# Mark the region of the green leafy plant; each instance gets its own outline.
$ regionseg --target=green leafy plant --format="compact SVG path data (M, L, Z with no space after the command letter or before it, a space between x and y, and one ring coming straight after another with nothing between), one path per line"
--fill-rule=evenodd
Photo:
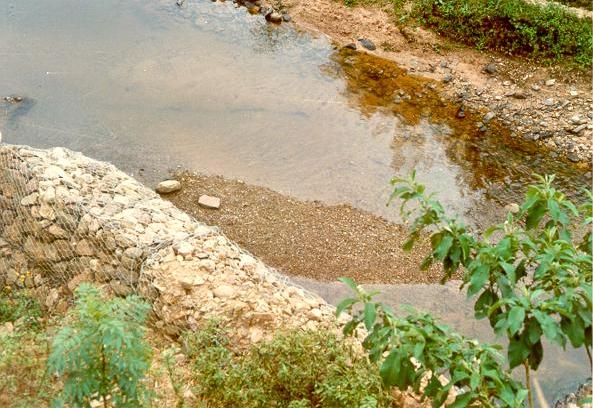
M91 401L98 400L103 402L103 406L128 407L137 407L146 402L148 395L143 381L150 366L151 356L151 349L144 340L145 332L144 322L149 309L148 305L136 296L130 296L126 299L116 298L110 300L104 299L98 289L88 284L82 284L75 292L76 306L68 315L69 323L59 331L53 341L51 354L48 360L48 371L63 378L64 386L59 399L54 402L58 407L67 404L72 407L90 407Z
M347 344L331 333L322 331L292 331L277 334L272 340L259 343L246 352L236 353L231 350L225 331L219 324L214 323L200 332L184 334L185 351L193 364L198 396L208 402L209 406L266 407L361 407L366 408L391 406L392 398L382 385L378 370L365 356L354 353Z
M467 287L468 297L477 297L474 308L476 319L487 318L494 331L507 336L509 343L507 354L510 368L524 365L528 390L530 390L530 369L537 369L543 358L542 337L564 348L568 341L575 348L585 347L591 364L592 281L591 192L587 192L588 200L579 210L564 194L553 187L554 176L537 177L539 183L528 188L526 198L517 215L509 214L504 222L491 227L481 236L473 235L464 224L456 218L447 216L441 204L418 183L414 173L407 179L396 178L391 181L395 188L390 199L402 199L401 211L405 218L413 218L409 240L403 246L409 251L422 233L430 235L432 250L421 265L424 269L434 262L441 262L444 270L443 282L459 270L463 270L463 287ZM573 238L581 229L589 230L579 239ZM413 210L406 209L409 202L417 204ZM532 406L532 397L529 391L529 401ZM583 221L580 213L586 214Z
M23 407L43 406L49 402L52 391L45 368L49 343L49 338L43 329L45 328L46 319L42 319L41 307L37 301L31 297L27 290L20 290L13 293L7 293L0 298L0 406ZM7 329L7 322L11 330Z
M503 368L504 358L499 352L500 346L483 344L459 335L427 314L421 314L412 310L404 317L397 317L391 308L381 303L373 302L373 296L377 293L367 293L348 278L339 279L352 289L357 296L344 299L337 307L338 316L347 309L353 317L344 327L344 335L351 335L357 327L364 325L368 333L362 345L368 351L371 362L380 362L380 374L385 386L396 386L401 390L406 390L411 386L415 392L431 399L432 406L438 407L445 403L453 386L457 388L457 394L450 407L461 407L471 405L487 407L507 406L520 407L527 393L520 384L512 379L509 372Z
M26 290L20 290L18 291L0 296L0 324L8 322L14 323L18 321L22 325L29 326L27 327L37 326L42 316L42 311L40 303L28 294Z

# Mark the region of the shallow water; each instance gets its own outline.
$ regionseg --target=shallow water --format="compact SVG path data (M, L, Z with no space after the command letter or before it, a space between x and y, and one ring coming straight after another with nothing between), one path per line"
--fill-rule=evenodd
M3 2L4 23L0 27L0 95L20 94L26 98L20 105L3 102L0 121L5 142L47 146L63 145L112 162L151 183L176 166L241 179L302 198L349 203L396 221L397 212L386 206L390 177L417 169L421 180L438 192L447 206L477 223L497 213L497 205L519 200L521 187L534 172L558 172L571 192L589 183L585 171L508 148L511 139L477 134L473 118L455 119L456 106L442 104L426 82L406 75L394 64L354 53L336 52L325 38L315 38L285 25L276 28L230 3L192 2L181 10L171 1L139 2L49 0ZM398 105L391 101L399 89L411 95L413 100Z
M390 192L388 181L396 174L406 174L414 168L431 191L438 191L447 206L475 224L482 224L501 214L500 206L517 200L533 172L556 173L571 196L590 183L590 172L517 145L505 129L495 128L483 135L475 130L476 117L455 118L456 106L443 103L427 81L408 76L394 64L356 53L336 51L327 39L300 32L290 25L273 26L229 2L191 1L181 9L171 0L82 2L73 0L6 0L1 3L0 46L0 96L23 95L22 103L0 102L0 127L4 142L33 145L39 147L64 146L113 163L150 184L166 176L167 170L178 167L237 178L303 199L320 200L330 203L346 202L397 222L397 211L384 205ZM402 290L412 294L418 305L440 314L450 309L457 320L453 323L478 334L467 315L458 314L446 294L436 294L440 301L428 303L437 287L418 287ZM584 358L574 353L549 376L549 392L554 393L567 377L581 379L589 371ZM393 102L399 90L411 96L411 101Z

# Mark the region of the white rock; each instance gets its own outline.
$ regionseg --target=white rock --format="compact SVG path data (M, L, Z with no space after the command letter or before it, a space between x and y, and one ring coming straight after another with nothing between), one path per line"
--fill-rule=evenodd
M202 206L207 208L218 209L220 206L221 202L220 198L207 195L201 195L198 200L198 204Z
M167 194L175 192L181 190L181 184L179 181L175 180L166 180L159 183L156 188L156 191L161 194Z
M194 246L191 243L187 242L181 242L174 247L175 253L184 257L192 254L194 250Z
M222 298L229 298L235 295L235 289L231 286L230 285L222 284L214 289L212 292L213 293L215 297Z
M511 204L507 204L504 208L509 212L513 214L517 214L520 210L520 208L518 204L516 203L509 203Z
M554 79L549 79L545 81L545 85L548 86L554 86L556 82L556 80Z

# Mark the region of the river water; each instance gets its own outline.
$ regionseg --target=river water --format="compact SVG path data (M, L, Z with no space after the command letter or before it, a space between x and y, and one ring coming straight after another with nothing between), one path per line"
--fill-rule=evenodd
M303 199L349 204L399 222L397 212L385 206L391 177L415 170L431 191L437 191L446 206L479 227L501 214L501 206L518 200L533 173L555 173L570 196L578 196L579 188L590 185L590 172L519 144L503 129L495 127L483 135L475 130L476 117L454 118L457 107L443 102L428 81L406 75L397 65L355 52L337 51L326 38L297 30L293 25L273 26L229 2L191 1L179 9L173 1L2 0L0 7L0 96L18 95L24 98L20 103L0 102L0 127L4 142L44 147L64 146L110 162L151 185L166 176L168 170L179 167L239 179ZM569 353L563 366L552 361L543 380L548 397L588 375L588 365L579 353ZM397 304L400 292L412 294L411 302L451 320L449 300L437 286L415 286L398 289L383 288ZM468 334L482 336L468 315L460 313L452 324ZM394 95L410 95L410 100L394 101ZM308 285L323 293L323 285ZM440 302L426 302L438 294Z

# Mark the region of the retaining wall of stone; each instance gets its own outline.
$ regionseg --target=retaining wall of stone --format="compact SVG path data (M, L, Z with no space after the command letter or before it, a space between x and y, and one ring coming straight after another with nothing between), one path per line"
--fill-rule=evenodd
M318 297L290 284L279 274L229 240L215 228L196 221L140 183L111 165L62 148L40 150L22 146L0 145L0 286L33 288L48 308L56 307L63 295L70 293L83 281L95 282L117 295L137 292L151 300L158 326L173 335L186 328L196 328L207 319L216 317L229 323L238 341L253 342L270 336L276 328L285 327L315 328L321 326L334 327L333 308Z

